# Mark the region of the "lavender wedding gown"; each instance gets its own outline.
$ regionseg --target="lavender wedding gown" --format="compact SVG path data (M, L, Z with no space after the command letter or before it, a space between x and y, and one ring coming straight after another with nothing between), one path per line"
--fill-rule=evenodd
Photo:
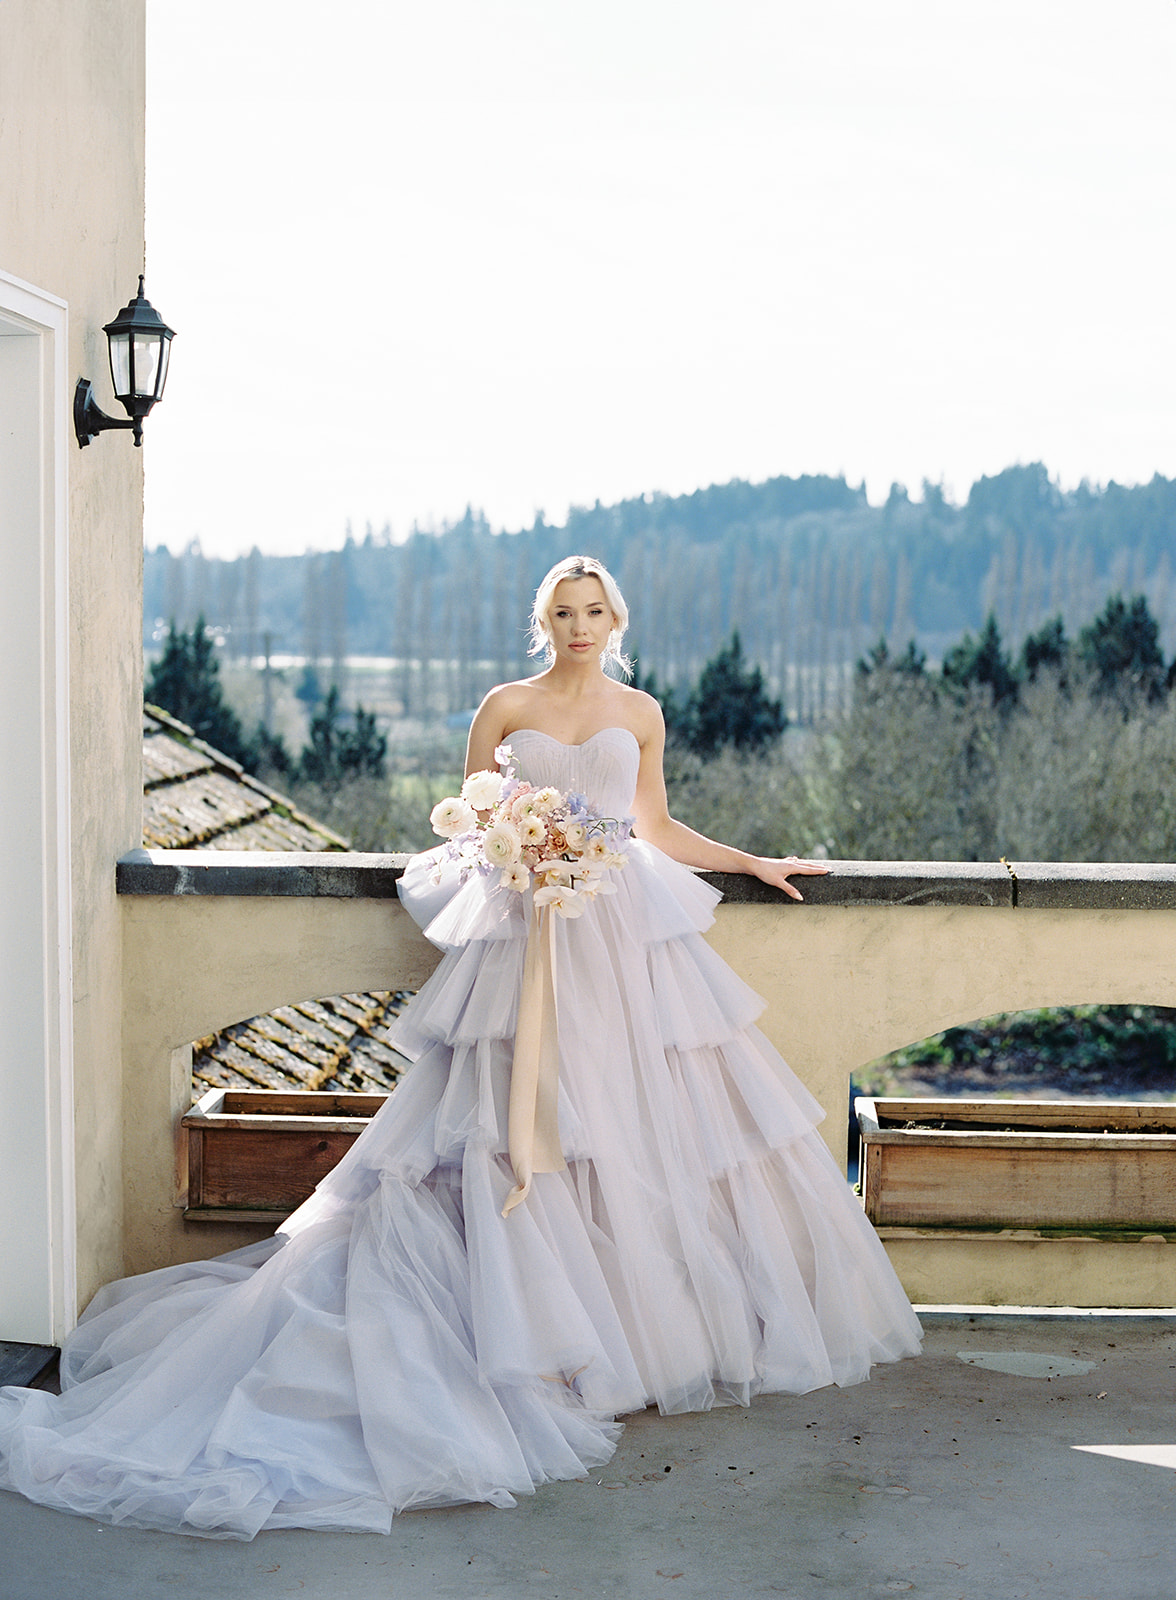
M416 1063L350 1153L274 1239L208 1262L177 1266L110 1285L97 1296L62 1354L62 1395L8 1388L0 1396L0 1484L41 1503L118 1523L245 1539L266 1527L387 1530L394 1511L474 1500L505 1506L549 1480L578 1477L609 1459L621 1428L614 1418L652 1403L673 1413L865 1379L872 1364L915 1353L920 1329L878 1241L816 1131L821 1110L753 1025L762 1003L701 939L718 895L686 869L636 840L613 894L557 927L561 1135L567 1170L537 1175L527 1202L501 1216L513 1179L506 1153L506 1096L527 929L525 898L476 875L461 886L448 862L435 885L438 851L413 859L402 885L402 899L445 955L399 1024L399 1045ZM510 736L523 777L585 794L604 815L628 813L639 756L632 733L613 727L574 747L527 729Z

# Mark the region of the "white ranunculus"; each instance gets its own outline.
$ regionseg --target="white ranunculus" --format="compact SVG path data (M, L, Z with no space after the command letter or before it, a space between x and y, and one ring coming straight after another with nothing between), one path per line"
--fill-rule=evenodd
M504 780L500 773L484 770L473 773L465 779L460 795L476 810L487 811L493 808L501 797Z
M452 796L439 801L430 814L430 823L435 833L444 838L451 838L466 831L476 825L477 815L473 807L460 797Z
M583 849L588 839L588 831L584 824L577 822L569 822L563 825L562 831L565 839L570 849L579 851Z
M549 786L537 791L533 797L534 810L541 815L546 815L552 812L559 805L563 798L559 791L553 787Z
M494 865L504 867L518 860L522 849L522 841L518 830L507 821L498 821L488 826L482 836L482 846L486 859Z
M501 887L521 893L526 889L530 881L530 874L526 867L519 862L515 862L502 872L499 881Z

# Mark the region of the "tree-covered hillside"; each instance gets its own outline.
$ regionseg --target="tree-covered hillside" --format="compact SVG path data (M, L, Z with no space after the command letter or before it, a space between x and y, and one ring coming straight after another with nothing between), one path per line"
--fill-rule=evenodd
M572 511L566 523L496 534L475 511L439 533L415 533L401 544L372 529L335 552L278 557L253 552L234 561L207 560L195 545L176 558L161 547L145 559L145 635L149 644L171 620L186 628L202 613L225 635L229 655L289 654L328 663L359 655L396 658L396 701L407 715L469 708L489 683L525 670L525 617L535 585L552 562L576 550L599 556L617 573L634 613L629 645L662 684L688 686L734 631L793 720L815 721L848 702L853 664L882 633L898 646L912 636L933 661L992 613L1013 649L1054 615L1076 631L1115 590L1146 595L1168 650L1176 646L1176 593L1170 556L1176 530L1176 482L1157 476L1148 485L1062 492L1038 463L980 479L959 507L928 483L916 502L897 484L881 507L842 479L807 477L714 486L683 497L656 496Z

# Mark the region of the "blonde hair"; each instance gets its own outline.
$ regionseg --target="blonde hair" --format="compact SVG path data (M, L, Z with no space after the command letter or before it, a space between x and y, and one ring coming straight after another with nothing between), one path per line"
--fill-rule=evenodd
M548 664L555 658L551 643L549 616L557 586L563 581L594 577L600 581L614 620L603 655L604 664L612 663L626 678L632 676L632 665L620 648L629 620L628 609L616 581L602 563L591 557L573 555L564 559L551 568L538 587L531 614L529 655L543 654Z

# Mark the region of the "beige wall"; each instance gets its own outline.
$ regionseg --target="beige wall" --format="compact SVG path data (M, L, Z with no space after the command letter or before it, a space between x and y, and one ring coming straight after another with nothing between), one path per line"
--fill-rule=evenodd
M807 906L796 915L765 905L723 905L710 940L717 950L771 1004L761 1025L829 1112L825 1136L836 1154L844 1157L848 1077L857 1066L945 1028L1004 1011L1095 1002L1176 1005L1176 910L1035 909L973 906Z
M182 1046L242 1018L266 1013L297 1000L357 991L420 987L439 957L396 901L310 898L177 897L124 899L126 1094L134 1113L126 1134L126 1273L146 1271L176 1261L204 1258L265 1236L265 1226L185 1223L177 1205L176 1152L184 1137L178 1122L191 1104L191 1072L176 1068L175 1052Z
M70 636L70 717L72 754L74 1070L77 1129L78 1297L81 1304L122 1266L121 946L114 883L114 861L140 841L142 457L125 434L103 436L84 451L67 440ZM5 0L0 24L0 269L67 302L68 309L68 382L87 375L103 408L114 412L102 325L133 295L143 263L144 83L144 0Z
M1176 1004L1176 910L1014 910L1009 907L880 905L836 906L721 905L709 941L768 1001L762 1025L828 1112L822 1131L838 1159L844 1162L850 1073L863 1062L942 1028L1005 1010L1089 1001ZM137 1116L127 1144L128 1271L210 1254L262 1235L263 1228L233 1231L216 1224L185 1224L175 1202L175 1142L191 1090L187 1076L172 1073L172 1051L196 1036L295 999L357 989L417 987L438 957L395 901L306 898L241 898L182 895L123 899L127 976L127 1090ZM905 1228L885 1241L909 1291L918 1301L988 1303L1167 1305L1176 1304L1176 1268L1166 1264L1172 1247L1153 1239L1137 1243L932 1235Z

